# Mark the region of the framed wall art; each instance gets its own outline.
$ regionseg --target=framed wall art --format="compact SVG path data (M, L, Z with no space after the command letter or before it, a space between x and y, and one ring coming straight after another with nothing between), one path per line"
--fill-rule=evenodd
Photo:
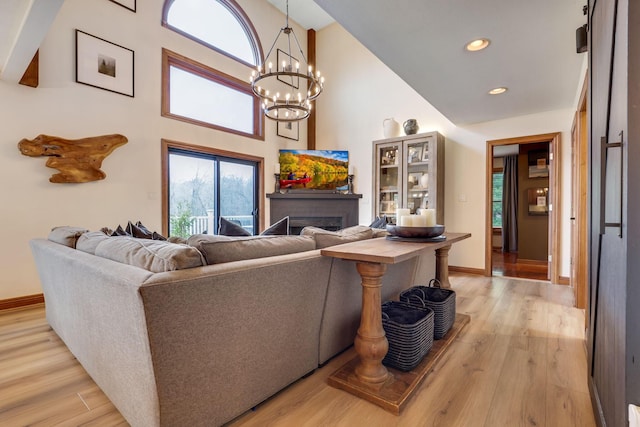
M281 65L286 71L293 71L293 70L299 62L296 58L281 50L277 48L277 61L276 68L280 69ZM282 77L278 76L277 79L282 82L294 88L298 89L300 85L299 82L299 77L289 76Z
M134 51L76 29L76 82L132 97L134 97Z
M530 188L527 190L528 212L529 215L548 215L549 211L548 206L548 187L542 187L540 188Z
M119 5L134 12L136 12L136 0L110 0L110 1Z
M277 122L277 135L293 140L298 141L299 139L299 122Z
M549 176L549 154L548 150L532 150L528 152L528 167L529 165L528 176L530 178L545 178Z

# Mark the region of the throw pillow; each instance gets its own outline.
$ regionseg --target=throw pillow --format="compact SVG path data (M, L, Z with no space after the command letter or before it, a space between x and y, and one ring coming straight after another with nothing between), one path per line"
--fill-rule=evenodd
M127 236L129 235L119 224L118 226L111 234L111 236Z
M220 217L218 234L226 236L251 236L252 234L241 226L241 225L226 219L222 216Z
M95 251L95 255L125 264L135 266L156 273L198 267L204 265L202 255L196 248L185 245L175 244L164 241L158 241L128 237L121 237L116 239L106 239L97 244Z
M286 216L272 225L261 233L259 234L264 236L267 235L289 235L289 218L290 217Z
M76 245L76 249L80 251L95 255L95 251L98 244L104 240L110 239L110 235L105 234L103 231L94 231L92 232L88 232L83 234L79 237Z
M331 231L311 226L307 226L301 231L300 235L305 236L311 236L315 238L317 250L340 244L352 242L360 240L371 239L373 236L373 232L370 227L357 225L337 231Z
M387 221L387 217L385 216L381 216L383 217L376 217L373 222L368 226L372 228L382 229L386 228Z
M75 249L78 238L83 234L89 231L89 230L80 227L62 226L54 227L49 234L48 239L49 240Z
M127 234L133 237L147 239L151 239L153 233L149 231L146 227L140 227L134 224L129 220L125 230Z

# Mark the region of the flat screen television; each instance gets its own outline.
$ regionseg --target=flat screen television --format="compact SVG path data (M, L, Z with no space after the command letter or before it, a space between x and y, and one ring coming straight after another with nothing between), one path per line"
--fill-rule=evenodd
M280 176L280 188L284 190L325 190L342 191L347 189L348 181L348 151L332 150L279 150Z

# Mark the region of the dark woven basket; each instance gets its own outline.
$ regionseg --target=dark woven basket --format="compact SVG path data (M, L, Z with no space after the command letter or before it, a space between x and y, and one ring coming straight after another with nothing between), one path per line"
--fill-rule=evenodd
M432 309L415 307L405 303L393 301L389 301L382 304L382 322L389 345L388 353L383 360L383 364L404 371L409 371L416 367L432 347L434 331L434 314Z
M434 338L437 340L443 338L450 329L455 321L456 307L456 302L455 291L448 289L442 289L440 282L436 279L432 279L427 286L416 286L401 292L399 296L400 301L407 303L418 308L431 308L434 312Z

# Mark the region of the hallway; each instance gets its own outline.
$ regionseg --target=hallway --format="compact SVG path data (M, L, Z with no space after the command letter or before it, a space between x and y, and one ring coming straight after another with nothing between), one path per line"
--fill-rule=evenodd
M492 253L492 276L513 277L526 279L541 280L546 281L548 277L548 263L543 261L519 260L516 253L505 253L494 250Z

